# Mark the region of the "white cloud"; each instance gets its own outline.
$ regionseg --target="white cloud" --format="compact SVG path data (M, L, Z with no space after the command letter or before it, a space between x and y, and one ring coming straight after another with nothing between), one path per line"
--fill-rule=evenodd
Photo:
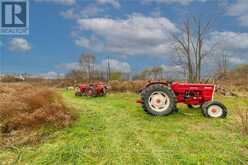
M8 49L11 51L16 52L26 52L31 50L32 48L31 46L26 39L22 38L13 38L9 41L8 45Z
M104 12L104 10L96 5L97 4L90 4L88 5L77 7L70 8L66 10L61 12L60 14L65 18L68 19L72 19L87 18L95 17L99 15Z
M80 47L89 48L91 47L89 46L93 45L90 43L92 43L90 39L83 37L79 37L79 38L75 40L75 44Z
M80 68L80 67L79 63L74 62L72 63L61 64L56 67L61 68L68 70L79 70Z
M183 71L183 67L179 65L170 66L168 65L162 65L159 67L162 67L165 73L166 72L175 72L173 73L178 72L182 72Z
M65 76L63 75L65 74L60 74L56 72L52 71L50 71L47 73L39 74L38 76L43 78L50 79L55 79L61 77Z
M248 63L248 61L241 60L240 58L236 57L230 57L229 60L230 63L239 65L240 64L245 64L247 61Z
M68 19L78 19L79 17L78 13L77 15L74 8L70 8L66 10L61 12L60 14L65 18Z
M231 4L228 6L228 10L227 10L229 15L233 16L237 16L241 14L247 13L248 7L248 5L247 0L237 0L236 2Z
M104 43L98 41L100 40L93 35L89 38L85 38L87 37L80 36L75 39L75 44L79 47L87 48L88 49L92 49L99 52L99 51L103 51L104 49Z
M248 15L246 12L246 14L239 17L238 20L239 20L241 25L244 26L248 26Z
M111 5L115 8L119 8L120 6L120 4L118 0L96 0L97 3L102 5L106 4L110 4Z
M126 19L97 18L85 19L79 19L78 23L82 31L90 31L94 36L90 38L83 36L79 36L76 40L76 44L79 46L89 48L100 51L106 51L118 53L127 55L148 54L155 55L159 55L168 53L172 51L172 45L170 41L170 35L178 30L176 27L171 21L164 17L155 17L157 18L150 17L146 17L142 15L135 14L130 16Z
M119 8L120 6L119 1L117 0L96 0L96 3L93 3L85 4L81 6L80 5L74 6L71 8L65 10L60 13L64 18L68 19L72 19L87 18L95 17L102 14L104 11L104 9L99 6L104 5L111 5L115 8ZM35 1L40 1L63 3L62 1L60 2L60 0L37 0ZM77 3L76 2L76 0L69 0L67 1L72 1L71 4ZM69 4L71 3L66 2ZM63 0L65 1L67 0Z
M207 45L211 46L216 45L216 54L217 56L223 54L223 53L227 54L230 58L230 62L234 64L248 63L248 58L247 54L248 50L248 33L242 33L226 31L225 32L221 32L215 31L217 32L212 32L208 41L207 40Z
M221 32L216 31L211 33L209 42L212 43L216 43L228 50L235 50L248 49L248 33L244 33L234 32L229 31Z
M241 25L246 26L248 26L248 1L246 0L238 0L234 3L230 4L227 8L227 14L231 16L235 16L238 17L238 21L239 21Z
M126 62L122 62L118 60L114 59L109 59L110 69L113 71L125 73L130 73L131 71L131 66ZM106 58L105 60L103 60L100 64L100 65L99 69L101 70L105 70L107 69L108 61Z
M206 0L145 0L143 1L147 3L148 2L152 2L166 4L170 4L177 3L183 5L187 5L195 1L202 2L208 1Z
M103 10L94 4L91 4L86 6L81 10L80 11L80 15L83 17L93 17L99 15L102 11L103 13Z
M56 4L67 5L72 5L76 3L76 0L35 0L33 1L40 2L51 2Z

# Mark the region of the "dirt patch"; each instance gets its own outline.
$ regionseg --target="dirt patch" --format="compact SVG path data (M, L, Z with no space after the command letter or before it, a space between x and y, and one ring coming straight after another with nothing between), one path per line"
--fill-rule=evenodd
M38 131L40 127L47 126L55 128L63 128L70 125L77 117L77 116L72 110L65 105L61 96L57 93L55 89L39 86L35 86L28 84L24 83L20 83L8 84L0 83L0 116L1 132L0 147L3 147L15 144L21 144L32 143L32 144L37 142L42 133Z

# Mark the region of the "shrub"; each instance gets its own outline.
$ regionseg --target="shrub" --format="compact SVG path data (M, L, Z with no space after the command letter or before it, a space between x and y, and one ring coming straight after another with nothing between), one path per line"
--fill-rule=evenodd
M20 82L25 81L21 78L13 75L6 75L2 77L1 78L1 82Z
M2 83L0 86L0 119L2 140L0 145L6 145L5 141L9 141L9 140L13 131L16 132L23 130L20 135L23 136L23 132L32 132L32 130L36 130L41 127L45 125L49 125L55 128L62 128L67 126L71 124L77 117L75 113L69 108L65 105L61 96L57 93L55 89L39 86L33 86L28 84L20 83L10 84L6 84ZM18 140L12 140L16 142ZM10 136L7 136L8 133ZM17 139L20 140L20 137Z
M118 92L128 92L126 91L132 92L136 92L142 88L143 88L146 83L146 81L141 81L143 80L137 81L120 81L116 80L114 81L110 81L111 91Z

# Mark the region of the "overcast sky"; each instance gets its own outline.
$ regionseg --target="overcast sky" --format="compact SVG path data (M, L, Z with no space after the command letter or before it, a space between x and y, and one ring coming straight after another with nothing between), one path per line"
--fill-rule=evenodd
M86 52L95 52L99 65L105 65L107 56L110 56L111 65L117 70L123 70L127 72L134 71L138 71L146 67L162 65L168 67L176 67L171 64L171 59L174 51L171 42L169 38L169 34L177 32L184 17L188 12L198 15L210 16L218 14L219 16L216 23L212 29L207 43L223 42L222 49L231 56L230 60L233 65L248 63L248 0L242 0L152 0L47 0L30 0L30 34L26 36L0 36L1 59L5 60L0 65L4 64L4 72L10 72L38 74L61 74L66 73L69 69L78 68L77 62L81 53Z

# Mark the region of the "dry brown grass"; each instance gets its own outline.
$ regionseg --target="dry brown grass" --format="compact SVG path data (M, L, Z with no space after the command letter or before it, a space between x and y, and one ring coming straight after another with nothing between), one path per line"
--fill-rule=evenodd
M228 73L218 75L217 79L215 83L227 89L227 91L230 91L239 95L240 96L246 96L247 98L248 89L248 85L247 87L248 81L248 64L243 64L245 65L241 65L234 69L227 72Z
M33 86L29 84L20 83L10 84L6 84L2 83L0 86L0 115L1 133L2 137L1 145L6 144L6 140L9 141L9 134L12 138L13 132L20 132L21 129L23 132L28 132L39 128L44 125L50 125L57 128L62 128L69 125L76 119L76 114L72 113L71 109L66 106L65 105L62 98L54 89L40 86ZM22 133L20 134L26 134Z
M247 135L248 135L248 109L244 110L239 110L237 114L238 116L238 120L240 128L241 128L242 134Z
M117 81L110 81L109 85L111 86L111 91L118 92L136 92L142 88L144 87L144 85L148 82L146 81L141 80L133 81L121 81L115 80Z

